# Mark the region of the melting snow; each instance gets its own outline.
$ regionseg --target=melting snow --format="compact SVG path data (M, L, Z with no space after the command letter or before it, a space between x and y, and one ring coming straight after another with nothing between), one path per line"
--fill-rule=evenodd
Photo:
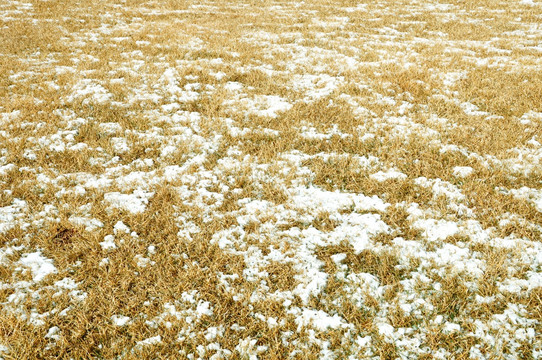
M325 312L321 310L315 310L303 308L300 315L296 319L295 321L298 326L298 328L310 326L315 328L321 331L324 331L330 328L335 329L345 326L344 320L340 316L336 315L331 316Z
M30 268L32 273L33 279L34 281L38 282L44 279L47 275L52 274L57 272L56 268L53 264L53 260L47 258L42 255L40 251L23 255L19 261L22 265Z
M136 343L136 347L144 347L158 344L162 342L162 337L159 335L152 337L139 341Z
M130 323L130 317L121 315L114 315L110 317L112 322L115 326L119 326L121 327L126 325Z
M408 178L405 174L394 169L390 169L384 172L382 171L369 175L371 176L369 177L380 182L382 182L391 179L398 179L400 180Z
M117 248L117 245L115 244L114 237L113 235L108 235L104 237L104 241L100 242L100 246L105 250L111 250Z
M75 86L71 95L67 99L68 102L74 102L72 101L83 99L83 104L87 104L93 102L102 104L108 102L112 99L113 95L106 89L100 84L91 79L81 79Z
M467 167L469 166L464 167L462 166L458 166L453 168L453 174L454 176L464 178L470 176L473 172L474 171L472 167Z
M109 203L112 207L120 209L136 214L144 212L149 201L149 200L154 194L153 192L149 192L144 190L139 189L130 194L122 194L118 192L112 192L104 194L105 201Z
M519 199L524 199L532 203L539 212L542 212L542 190L525 187L521 187L523 188L509 190L510 193L515 197Z
M428 240L432 242L444 240L449 237L457 234L460 230L457 223L452 221L429 219L417 219L412 225L416 228L423 230L424 234L423 234Z

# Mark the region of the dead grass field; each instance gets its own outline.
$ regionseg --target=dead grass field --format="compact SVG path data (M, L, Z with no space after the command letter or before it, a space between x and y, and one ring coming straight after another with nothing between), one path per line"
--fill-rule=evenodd
M0 0L0 359L541 359L542 347L542 4L539 0L413 1L367 0L247 1L133 0L116 1Z

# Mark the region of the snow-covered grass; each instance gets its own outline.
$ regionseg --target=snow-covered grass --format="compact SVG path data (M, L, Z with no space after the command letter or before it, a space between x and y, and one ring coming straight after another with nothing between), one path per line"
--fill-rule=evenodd
M542 1L289 1L88 1L0 1L0 358L9 359L178 359L542 359Z

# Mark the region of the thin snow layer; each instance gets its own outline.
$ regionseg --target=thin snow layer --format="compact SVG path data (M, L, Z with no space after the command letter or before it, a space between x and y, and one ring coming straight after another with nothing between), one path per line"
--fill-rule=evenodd
M433 192L434 195L438 197L442 195L452 201L460 201L464 200L465 196L461 192L456 186L446 181L439 179L428 179L424 177L419 177L414 180L415 184L423 187L430 188Z
M60 335L61 331L59 327L58 326L54 326L50 328L45 336L45 338L50 339L56 341L60 339Z
M527 200L530 203L540 212L542 212L542 190L538 189L535 189L527 187L522 187L518 189L512 189L508 192L513 195L515 198Z
M126 139L121 137L114 137L112 138L111 139L111 143L112 147L116 154L122 154L127 152L131 149Z
M385 211L389 205L376 196L369 197L362 194L353 194L349 193L325 191L315 187L300 187L291 189L293 205L299 208L315 211L320 211L337 212L340 210L350 208L355 211Z
M112 323L116 326L120 326L121 327L127 325L130 321L131 320L130 317L121 315L113 315L111 318Z
M240 100L241 105L248 109L248 112L261 116L275 118L282 112L289 110L293 106L287 100L279 96L273 95L260 95L254 98L245 98Z
M67 102L72 102L78 100L82 100L83 104L94 103L103 104L110 101L112 99L113 95L106 89L100 84L95 81L91 79L83 79L74 86L72 94L67 98Z
M473 173L474 169L472 167L464 166L457 166L453 168L453 174L454 176L464 178L469 176Z
M381 182L392 179L397 179L401 180L407 178L407 175L395 169L389 169L386 171L380 171L376 173L370 175L371 178L377 181Z
M460 231L457 223L453 221L440 220L430 219L417 219L412 225L416 228L423 230L423 235L428 240L432 242L444 240L449 237L456 235Z
M144 190L139 189L130 194L124 194L117 192L112 192L104 194L104 200L109 203L111 207L127 211L136 214L144 212L149 201L149 200L154 194L153 192L149 192Z
M77 226L81 226L85 227L85 230L90 232L98 229L103 227L105 225L101 221L97 219L79 216L72 215L68 220L73 224Z
M352 245L355 253L359 253L364 250L370 247L370 238L379 233L387 233L390 229L388 225L382 221L380 215L376 214L355 214L355 213L340 217L341 223L336 229L329 234L330 241L338 243L347 239Z
M14 199L13 204L9 206L0 207L0 233L4 233L12 228L17 224L17 220L23 217L24 213L26 209L27 205L26 201L17 199Z
M389 232L390 228L377 213L365 213L371 211L385 211L388 205L376 196L368 197L361 194L354 194L326 191L312 186L308 187L299 187L291 188L288 208L265 201L242 201L243 207L237 219L240 226L234 230L225 230L214 235L213 240L223 249L237 249L244 248L242 241L246 235L242 227L252 223L261 223L261 219L274 215L279 223L290 219L297 219L310 224L318 213L329 213L338 224L336 228L326 233L311 226L304 229L293 227L287 230L279 231L273 226L260 225L261 236L284 238L295 251L292 259L276 250L264 256L261 251L251 248L244 252L246 266L244 273L248 280L255 281L266 277L266 273L260 270L260 266L271 260L291 262L298 273L295 278L298 283L292 291L292 295L298 296L306 306L311 297L318 296L324 291L329 275L321 270L322 263L317 257L315 252L319 246L337 245L346 242L350 243L355 253L371 248L372 238L378 234ZM303 320L303 325L311 323Z
M300 315L296 317L296 324L300 327L302 327L310 325L316 329L322 331L324 331L330 328L335 329L339 328L345 325L344 320L340 316L336 315L331 316L325 312L320 310L316 311L311 309L303 308Z
M128 2L107 5L98 15L88 11L67 36L62 24L70 18L45 19L35 5L15 1L0 7L0 18L10 27L16 20L39 32L41 23L58 30L60 46L13 53L18 46L0 49L10 60L4 94L10 105L0 109L0 254L0 266L9 270L0 285L5 294L0 309L46 338L44 353L55 350L55 341L71 341L55 323L73 311L79 317L88 294L81 289L89 262L99 271L110 272L122 263L131 282L145 281L166 261L174 261L182 273L200 269L216 288L203 289L181 277L164 281L184 281L182 294L146 298L140 308L123 308L122 302L106 315L103 326L116 328L120 337L141 320L146 328L133 351L151 351L165 342L164 329L180 346L179 358L259 358L273 345L288 348L287 357L311 356L326 359L378 358L388 346L399 359L466 357L488 359L542 358L537 331L541 324L532 308L542 284L542 244L537 236L541 233L542 192L537 185L542 157L542 113L525 98L538 85L529 79L542 71L541 31L535 14L541 1L518 0L466 11L461 4L428 1L399 5L389 0L345 7L314 2L187 2L181 9ZM468 88L479 81L492 92L493 78L506 75L526 79L505 120L484 97L486 92ZM502 169L506 182L492 191L519 200L496 209L484 208L472 189L485 173ZM504 121L521 134L496 153L486 153L478 141L490 138L487 129ZM168 206L167 239L147 234L139 220L156 220L152 210ZM247 316L266 335L245 334L230 342L249 327L225 313L230 305ZM192 250L230 256L240 263L219 267L217 271ZM217 13L236 14L236 37L223 22L215 23ZM92 256L64 256L80 243L92 246ZM463 39L456 23L481 29ZM11 351L17 345L4 343L0 353ZM462 343L462 355L446 347ZM222 45L209 49L209 35ZM176 39L164 37L175 28Z
M158 344L162 342L162 337L159 335L152 337L139 341L136 343L136 347L142 348L140 347L145 347Z
M294 90L302 92L305 97L305 101L311 101L328 96L336 90L340 84L344 82L344 77L335 77L324 74L319 74L315 75L311 74L305 74L301 75L296 75L292 80Z
M117 246L115 243L115 240L113 235L108 235L104 237L104 241L103 241L99 243L103 250L112 250L118 247Z
M34 281L38 282L44 279L47 275L52 274L57 272L57 270L53 263L53 260L47 258L42 255L40 251L35 252L23 255L19 261L23 266L30 268L32 275Z

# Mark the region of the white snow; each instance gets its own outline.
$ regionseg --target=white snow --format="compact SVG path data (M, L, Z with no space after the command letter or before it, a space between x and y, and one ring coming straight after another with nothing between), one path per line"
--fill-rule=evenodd
M258 358L257 354L263 350L256 346L257 340L248 337L244 339L241 339L235 349L242 357L251 360L257 360Z
M144 212L149 201L149 200L154 194L153 192L149 192L144 190L139 189L130 194L124 194L117 192L112 192L104 194L104 200L109 203L112 207L130 212L136 214Z
M158 344L162 342L162 337L159 335L152 337L136 342L136 347L145 347Z
M328 328L335 329L339 328L345 325L344 320L340 316L336 315L331 316L325 312L321 310L315 310L303 308L300 315L296 317L295 321L298 326L298 328L310 326L320 331L324 331L328 329Z
M200 316L204 315L211 316L213 315L213 311L210 303L206 301L200 301L197 306L196 311L196 313Z
M40 250L35 252L23 255L19 261L23 266L29 267L32 273L33 280L36 282L43 280L47 275L56 273L57 270L53 263L53 260L47 258L42 255Z
M130 323L130 317L121 315L113 315L112 317L111 315L111 320L114 325L117 326L121 327L126 325Z
M60 339L60 329L58 326L54 326L50 328L45 336L45 338L50 339L56 341Z
M139 254L137 254L134 258L135 262L136 260L136 265L141 268L144 268L148 266L148 265L152 265L155 263L151 259L143 256Z
M122 154L127 152L131 149L130 148L126 139L122 137L112 137L111 140L111 144L112 148L116 154Z
M432 242L444 240L449 237L457 234L460 230L457 223L452 221L443 220L427 219L419 219L412 223L413 227L423 230L423 236Z
M77 284L73 279L69 278L65 278L56 282L55 282L54 286L64 289L73 290L77 288Z
M101 221L97 220L97 219L79 216L72 215L68 220L73 224L77 226L84 226L86 231L91 232L99 228L102 228L104 225Z
M118 221L114 226L113 230L115 235L122 233L130 234L130 230L122 221Z
M370 175L370 179L371 178L377 181L382 182L391 179L397 179L401 180L407 178L407 175L395 169L389 169L386 171L380 171L376 173Z
M115 240L113 235L107 235L104 237L104 241L103 241L99 243L103 250L112 250L117 248L117 245L115 244Z
M7 175L9 172L17 170L17 166L14 164L6 164L8 165L4 165L0 166L0 175Z
M119 123L111 122L108 122L104 123L100 123L98 126L101 131L106 135L116 135L114 134L119 133L122 131L122 127Z
M241 83L237 82L228 82L224 85L224 89L228 90L233 92L242 90L243 89L243 85Z
M111 100L113 96L109 91L100 84L95 81L91 79L82 79L74 86L72 94L68 96L67 101L70 102L83 99L83 104L94 103L92 102L102 104L107 102Z
M387 323L382 323L384 322L377 324L379 334L385 338L388 341L392 339L394 335L394 330L395 330L393 326Z
M266 116L276 118L280 113L291 109L292 105L285 99L275 95L261 95L263 96L258 96L252 104L257 110L252 111L256 114L260 116Z
M474 169L472 167L464 166L457 166L453 168L453 174L454 176L464 178L469 176L473 173Z
M164 331L179 341L179 357L192 359L257 358L267 355L269 339L243 333L250 327L222 322L224 309L211 292L220 291L250 315L262 332L275 331L274 345L289 348L284 357L377 359L382 341L394 347L397 359L454 358L454 350L438 344L429 350L427 339L435 331L470 341L462 351L477 359L515 359L532 346L527 357L542 358L536 331L538 322L524 301L542 286L542 246L536 237L542 228L535 220L542 209L542 191L536 182L542 158L541 111L525 98L537 85L529 75L541 72L541 29L535 18L541 1L489 2L474 11L433 0L397 5L391 1L357 4L302 2L260 2L188 3L180 8L169 4L107 4L100 14L88 13L69 34L56 22L40 17L35 4L12 1L0 10L4 26L25 21L38 32L42 23L61 31L58 40L69 51L64 54L42 48L11 54L6 94L9 100L0 110L0 234L6 238L0 249L0 265L11 270L0 286L8 294L0 309L31 327L39 326L47 351L64 339L65 327L57 321L73 313L77 317L86 298L83 260L63 255L66 250L43 243L64 220L78 230L73 246L95 240L97 273L114 272L127 261L133 282L153 274L166 261L174 261L182 272L202 271L219 288L202 290L188 281L178 295L148 294L140 309L112 309L103 325L116 328L122 338L130 325L142 322L146 332L136 344L140 348L165 342ZM176 195L166 230L179 238L174 248L133 222L149 220L154 192L165 187ZM477 205L473 186L494 169L507 177L495 190L526 206L486 209ZM471 306L457 308L458 315L436 311L447 277L456 277L469 289ZM486 97L498 83L493 77L523 77L507 118ZM234 257L238 263L216 269L193 251L204 238L222 254ZM359 263L366 254L375 254L375 267L387 254L400 275L399 286L387 284L384 275ZM480 293L493 252L505 255L493 294ZM226 25L213 26L217 13L240 14L233 38ZM345 314L343 306L351 304L367 315L363 330ZM503 140L490 131L504 121L522 135ZM453 32L455 23L488 28L462 38ZM402 312L416 324L394 325L395 310ZM270 268L288 270L288 283L276 281ZM502 151L485 150L477 140L491 138ZM223 346L232 332L243 335L226 350ZM398 184L408 189L405 200L392 193ZM481 219L488 210L496 217L490 225ZM274 301L282 311L260 307ZM209 49L208 36L223 46ZM428 157L444 159L434 169ZM419 155L410 152L414 145L422 145ZM471 91L476 82L488 88ZM14 350L6 342L0 353ZM421 21L431 15L431 27ZM117 56L103 58L104 50Z
M525 186L518 189L512 189L508 191L516 198L520 199L524 199L533 204L536 209L540 212L542 212L542 190L530 188Z
M367 211L372 210L381 211L385 211L389 204L387 204L376 196L369 197L362 194L353 194L336 191L335 192L327 191L314 187L298 187L291 190L293 204L297 207L310 210L326 211L332 213L345 209L351 209L357 211Z

